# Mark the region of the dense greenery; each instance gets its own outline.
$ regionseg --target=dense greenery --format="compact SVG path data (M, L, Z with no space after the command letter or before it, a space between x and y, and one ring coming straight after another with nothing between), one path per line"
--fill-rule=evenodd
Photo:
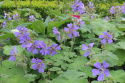
M111 4L108 4L110 2L105 2L107 4L99 5L104 2L97 2L97 0L92 0L95 4L86 2L84 7L82 3L77 7L74 0L66 2L70 3L61 2L59 6L56 1L52 2L35 1L33 0L31 8L30 7L30 2L24 3L24 1L20 1L16 8L14 1L11 1L12 4L9 4L9 2L0 2L0 8L1 12L0 21L0 83L125 83L125 23L125 18L123 18L125 15L125 4L119 2ZM75 3L75 7L71 6ZM40 5L44 3L46 5ZM108 13L102 13L106 11ZM108 16L105 19L104 16ZM117 10L114 8L119 8ZM100 67L101 63L103 65ZM94 7L95 5L99 6Z

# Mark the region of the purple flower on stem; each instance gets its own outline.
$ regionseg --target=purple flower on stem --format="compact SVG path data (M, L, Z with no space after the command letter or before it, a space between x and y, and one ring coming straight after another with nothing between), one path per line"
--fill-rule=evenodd
M115 14L116 13L120 13L121 11L121 7L119 6L112 6L110 9L110 13Z
M12 48L10 54L12 56L9 58L9 60L14 62L16 60L17 53L18 51L16 51L16 47L14 46L13 49ZM13 50L14 49L14 50Z
M97 62L93 65L97 68L99 69L92 69L93 75L94 76L98 75L99 74L100 74L97 79L99 81L103 81L104 79L104 73L108 78L109 76L109 70L105 68L108 68L109 66L109 64L104 61L103 62L103 67L102 67L100 62Z
M54 21L54 17L53 19L50 19L50 21Z
M20 39L20 43L21 43L23 48L27 48L31 40L29 36L26 37L22 38L24 39Z
M107 15L104 20L108 20L109 19Z
M48 56L52 51L52 55L53 57L56 53L57 54L56 50L61 50L60 46L57 45L59 44L53 44L52 47L50 46L47 48L48 52L47 51Z
M68 36L68 37L72 38L73 36L76 37L79 35L79 32L75 31L79 29L80 28L76 26L78 25L74 25L74 28L72 23L69 24L66 25L70 28L64 28L65 31L69 33Z
M122 11L125 15L125 2L124 4L121 9L122 9Z
M83 55L86 57L91 53L94 43L90 43L88 46L84 44L83 45L83 46L82 50L87 50L87 52Z
M13 18L14 20L18 20L20 17L17 12L16 16L14 13Z
M77 19L77 23L75 24L81 25L85 25L85 22L81 19Z
M33 54L38 54L38 50L37 50L39 42L39 41L36 40L34 43L30 43L27 48L27 49L29 52L33 51Z
M13 19L10 17L7 19L10 21Z
M4 21L3 25L3 29L6 25L6 21Z
M4 20L7 16L7 14L4 10Z
M101 44L102 43L105 45L108 40L109 45L110 44L113 42L112 38L113 38L111 34L107 34L109 33L106 31L102 33L105 35L100 35L99 38L103 38L103 40L101 40Z
M94 3L90 2L89 3L89 8L94 8Z
M54 27L53 30L54 35L58 35L57 36L58 41L60 41L60 32L56 29L58 28Z
M42 63L42 60L37 58L38 59L33 58L31 62L32 63L36 63L32 65L32 68L35 70L39 69L38 70L39 73L43 73L44 71L45 65L46 64Z
M27 31L29 30L25 27L22 28L20 25L19 27L16 28L20 31L18 32L14 32L15 36L15 37L20 36L19 38L20 40L24 38L28 37L29 33Z
M47 48L47 47L45 43L42 41L41 40L38 46L39 49L40 47L40 53L43 55L47 55L47 51L48 53Z
M82 15L83 13L83 9L82 9L84 4L83 4L81 0L79 3L79 0L77 0L74 2L76 3L72 5L73 11L75 12L79 11Z
M34 22L35 20L35 16L34 15L30 15L29 17L29 21Z

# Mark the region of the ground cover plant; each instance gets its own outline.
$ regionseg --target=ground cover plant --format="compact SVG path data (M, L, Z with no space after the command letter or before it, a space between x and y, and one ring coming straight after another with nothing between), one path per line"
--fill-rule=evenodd
M125 83L125 25L125 20L124 16L125 12L125 3L121 6L116 5L111 7L109 11L110 15L105 17L106 18L102 17L96 13L96 8L93 2L89 2L88 4L84 4L81 0L77 0L70 3L64 8L52 10L47 11L48 15L46 18L41 16L38 12L34 10L29 8L19 9L7 12L4 10L0 20L1 25L0 26L0 83ZM0 5L2 6L3 2L1 2Z

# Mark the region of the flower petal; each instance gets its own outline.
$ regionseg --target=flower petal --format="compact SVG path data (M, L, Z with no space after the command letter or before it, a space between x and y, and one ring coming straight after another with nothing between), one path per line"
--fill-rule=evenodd
M109 76L109 70L108 69L104 71L105 74L108 78Z
M103 69L107 69L105 68L109 67L109 64L104 61L103 62Z
M91 52L91 50L87 51L84 55L86 58Z
M89 47L91 47L91 50L92 48L94 44L95 43L91 43L90 42Z
M32 63L37 63L37 61L34 57L31 62Z
M101 69L102 69L101 63L100 62L96 62L94 65L96 68Z
M105 46L106 42L106 39L104 39L100 41L102 42L100 43L103 43Z
M54 50L52 52L52 56L53 56L58 53Z
M88 46L84 44L83 45L82 51L83 50L87 50L88 48Z
M39 69L39 73L43 72L42 73L45 71L44 70L40 65Z
M92 69L93 74L91 75L95 76L99 74L101 72L97 69Z
M99 38L104 38L104 35L100 35Z
M14 56L12 56L8 59L11 61L13 60Z
M66 25L70 28L72 28L72 23Z
M105 35L107 35L109 33L106 31L102 33Z
M100 81L102 81L104 79L104 75L103 72L98 76L97 80Z
M114 41L112 39L108 39L108 43L110 44Z
M37 64L33 64L32 67L35 71L38 67L38 65Z

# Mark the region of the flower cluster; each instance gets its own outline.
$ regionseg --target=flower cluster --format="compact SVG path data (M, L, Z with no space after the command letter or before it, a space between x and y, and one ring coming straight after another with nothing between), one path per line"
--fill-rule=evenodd
M89 7L90 9L94 8L94 3L90 2L89 3Z
M21 17L17 14L19 13L17 13L13 15L13 19L16 20L17 20Z
M30 15L29 17L29 21L34 22L35 20L35 16L34 15Z
M125 15L125 2L124 4L121 8L122 11Z
M6 21L4 21L3 25L3 29L6 25Z
M4 10L4 20L7 16L7 14Z
M58 41L60 41L60 32L56 29L58 28L54 27L53 30L54 35L58 35L57 36Z
M119 6L112 6L110 9L110 13L114 14L122 12L121 11L121 7Z
M72 5L73 11L75 12L79 11L81 15L82 14L84 13L83 10L84 5L81 0L79 3L79 0L77 0L74 2L76 3Z

